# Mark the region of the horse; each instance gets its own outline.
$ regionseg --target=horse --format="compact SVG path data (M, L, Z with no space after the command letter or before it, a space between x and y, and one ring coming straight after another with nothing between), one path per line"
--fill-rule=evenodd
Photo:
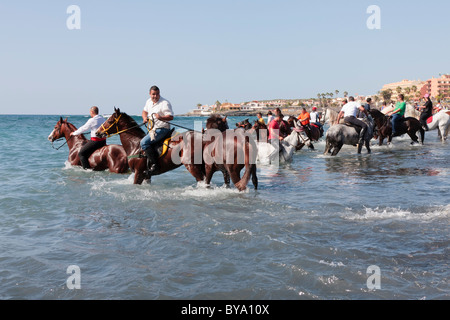
M249 119L246 119L240 122L236 123L236 128L241 128L245 130L250 130L252 127L251 122L250 124Z
M135 172L134 184L141 184L145 180L150 182L153 175L159 175L177 168L184 165L198 182L206 181L208 185L213 173L204 160L203 153L204 148L210 144L217 142L216 140L203 143L203 134L199 132L195 132L191 130L173 137L165 139L163 146L167 147L165 152L162 153L158 159L159 171L148 175L147 162L140 146L140 141L145 135L145 133L132 117L115 108L114 112L96 132L97 136L102 137L114 134L120 134L120 139L129 158L129 162L130 168ZM252 172L256 178L256 173L251 170L247 163L241 166L238 163L223 161L223 169L227 171L236 187L241 191L245 190ZM226 123L219 117L214 117L217 122L217 127L220 128ZM246 168L243 179L240 179L240 170L245 166ZM206 134L209 134L215 130L210 130L206 130ZM196 139L201 140L196 145ZM226 146L230 146L228 140ZM200 152L196 157L196 152Z
M358 145L358 154L360 154L362 150L362 144L358 144L360 135L358 130L354 127L346 124L335 124L328 129L326 135L326 145L325 149L324 154L329 154L330 152L332 156L336 156L344 144L347 145ZM364 143L367 150L370 155L371 152L370 145L370 141L373 136L373 132L374 124L372 118L365 118L361 121L363 121L367 124L368 128L365 137Z
M438 129L441 140L443 143L447 138L450 127L450 111L446 110L442 110L427 119L427 125L429 130L431 130Z
M376 109L371 109L369 112L374 120L377 132L375 136L379 138L379 145L382 146L384 138L388 138L388 143L392 143L392 125L389 117L388 117L380 111ZM418 138L416 134L418 130L420 133L420 143L423 145L425 135L425 131L420 123L416 118L412 117L406 117L403 121L399 127L398 131L398 135L408 134L413 141L414 142L419 143Z
M90 167L95 171L103 171L107 169L113 173L126 173L129 169L127 158L127 155L123 147L119 145L107 145L93 152L89 159ZM60 116L60 120L56 124L53 130L48 137L49 141L53 142L64 137L69 148L69 153L68 160L71 165L76 166L81 166L81 163L78 154L82 146L89 141L82 135L84 134L72 136L70 134L78 129L75 126Z
M326 108L324 112L321 120L321 124L323 125L327 123L331 126L335 124L337 124L338 112L330 108ZM344 124L343 119L341 119L340 124Z
M269 133L268 128L266 124L257 120L256 120L253 125L251 129L252 130L256 133L256 139L258 142L261 141L267 141Z
M310 142L315 141L317 142L323 135L323 129L313 124L310 125L309 130L306 130L300 123L294 116L289 116L288 120L287 121L288 123L291 128L293 127L297 129L303 129L306 133ZM305 144L303 143L301 144L300 144L297 150L298 150L302 149ZM314 147L312 143L309 143L309 148L313 150L314 150Z
M265 139L260 139L258 142L258 160L262 163L271 163L281 159L285 162L291 162L294 152L300 149L305 145L310 146L311 142L304 129L302 128L294 128L289 135L279 142L278 146L276 141L268 142L267 138Z

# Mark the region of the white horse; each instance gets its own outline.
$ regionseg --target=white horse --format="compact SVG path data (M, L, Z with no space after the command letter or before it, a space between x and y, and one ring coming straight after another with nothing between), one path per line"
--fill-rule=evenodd
M329 108L326 108L322 115L321 123L324 124L328 123L331 126L335 124L336 124L339 112ZM341 119L340 123L343 124L343 119Z
M266 142L258 142L258 153L257 160L262 164L268 164L273 163L278 161L283 162L291 162L294 152L302 145L310 146L311 142L308 137L304 130L296 127L292 130L291 134L280 142L279 147L275 144L273 144Z
M428 118L427 123L429 130L431 130L438 129L442 142L444 142L447 138L449 132L450 124L450 111L446 110L442 110L437 113L432 116L433 117Z
M359 140L359 132L353 127L349 126L345 124L337 124L330 127L327 132L326 137L326 146L324 154L329 154L330 152L332 156L338 155L337 154L344 145L357 145ZM367 150L370 155L371 151L370 146L370 141L373 137L373 133L374 123L372 117L366 118L360 120L364 121L368 127L365 137L366 138L364 142ZM362 145L358 145L358 154L361 154Z

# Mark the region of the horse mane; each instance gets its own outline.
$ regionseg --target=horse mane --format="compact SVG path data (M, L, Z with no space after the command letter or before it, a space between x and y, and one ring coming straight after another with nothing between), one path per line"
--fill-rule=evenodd
M142 136L145 136L145 132L142 129L133 118L126 113L125 112L121 112L122 117L130 124L130 128L133 127L134 127L134 130L138 130L137 131L142 133Z
M377 115L384 115L380 110L376 109L370 109L370 110L369 112L374 114Z
M219 115L214 114L212 115L207 119L206 124L206 128L208 129L212 128L212 125L216 123L217 123L218 120L223 120L223 118Z

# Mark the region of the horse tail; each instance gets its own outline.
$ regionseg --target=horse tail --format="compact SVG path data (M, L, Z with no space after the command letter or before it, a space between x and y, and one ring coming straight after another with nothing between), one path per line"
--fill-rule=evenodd
M252 143L247 142L244 144L245 158L245 171L243 176L240 181L235 184L236 188L240 191L246 190L250 178L251 178L256 190L257 186L256 167L256 153L257 149L253 147Z

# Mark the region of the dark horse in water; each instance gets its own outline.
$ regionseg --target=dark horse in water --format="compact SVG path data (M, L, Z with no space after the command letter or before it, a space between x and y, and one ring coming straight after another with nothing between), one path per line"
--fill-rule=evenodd
M214 162L210 158L217 159L216 157L209 157L206 163L204 152L205 148L213 144L218 144L220 139L212 139L212 136L221 136L226 133L219 130L225 123L220 117L214 117L215 125L210 123L210 128L205 133L210 139L204 139L204 135L199 132L190 131L174 136L169 140L164 139L163 146L167 147L165 152L161 154L158 160L159 167L159 171L152 175L158 175L175 169L185 164L185 166L198 182L205 181L208 185L212 176L215 171L222 171L226 170L233 182L240 191L245 190L251 175L255 172L249 161L242 164L237 163L231 159L218 159L224 161ZM140 141L145 135L145 133L132 117L120 112L120 109L115 109L115 112L111 115L97 132L97 136L103 137L114 134L120 134L120 139L129 158L129 162L130 168L135 172L134 184L140 184L145 180L150 181L151 177L147 172L147 161L140 146ZM223 144L237 152L237 149L246 145L234 144L224 138ZM240 178L240 170L245 167L246 169L243 178ZM207 150L214 152L218 150L217 148ZM216 125L218 130L212 130Z
M384 138L388 138L388 143L391 143L393 137L392 134L392 125L389 117L385 115L380 111L376 109L371 109L370 113L374 120L375 124L375 131L374 138L379 138L379 145L382 146ZM423 144L425 135L425 131L420 123L416 118L410 117L406 117L400 125L396 135L399 136L407 133L414 142L419 143L418 138L416 134L418 130L420 133L420 143Z
M116 173L126 173L129 169L127 159L127 155L123 147L119 145L107 145L95 151L88 159L91 168L95 171L102 171L107 169L111 172ZM68 159L70 164L76 166L81 166L81 163L78 154L82 146L89 141L82 135L70 136L71 133L77 130L75 126L60 117L60 119L55 126L53 130L47 138L53 143L57 139L65 138L69 149L69 154Z

